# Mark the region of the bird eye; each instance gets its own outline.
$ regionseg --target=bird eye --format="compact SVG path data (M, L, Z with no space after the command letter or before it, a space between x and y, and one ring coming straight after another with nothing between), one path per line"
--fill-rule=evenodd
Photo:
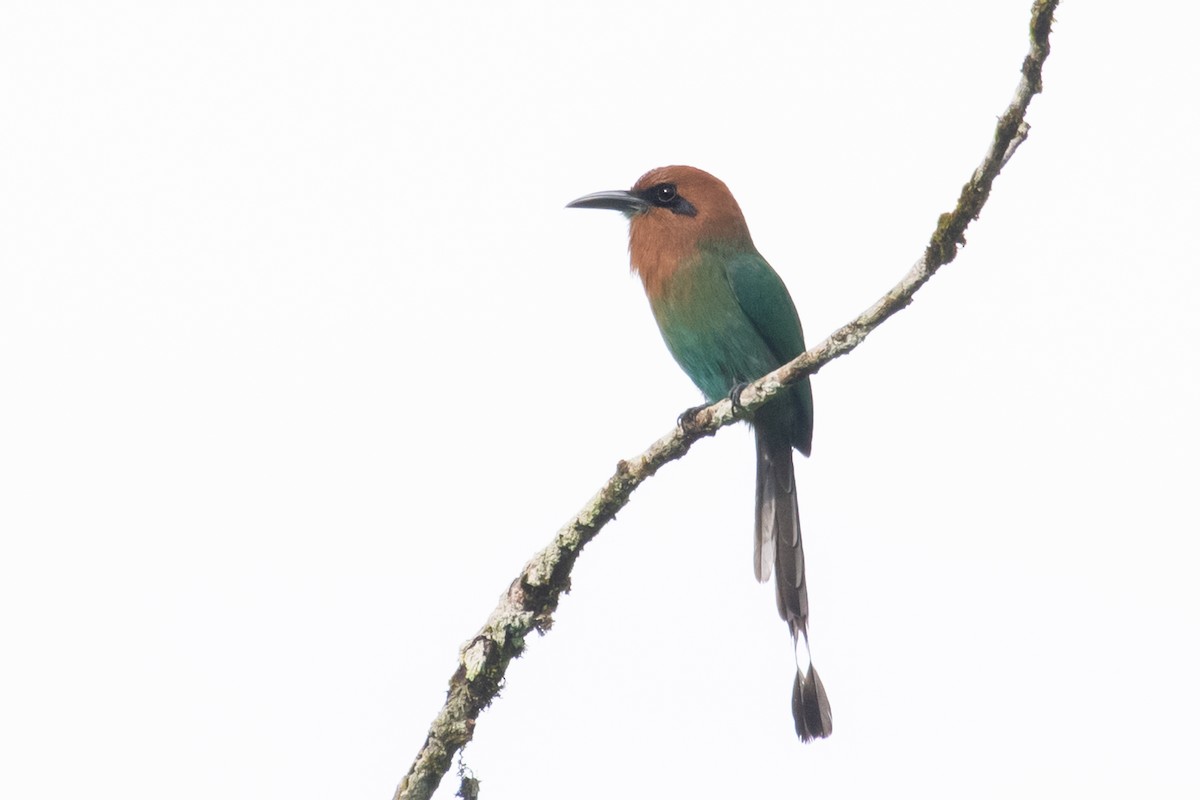
M654 188L654 198L656 203L660 205L668 205L676 199L677 193L675 186L671 184L662 184Z

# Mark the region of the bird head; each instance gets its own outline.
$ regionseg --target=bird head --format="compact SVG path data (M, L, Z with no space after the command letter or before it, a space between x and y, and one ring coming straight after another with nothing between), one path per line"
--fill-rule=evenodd
M724 183L705 171L689 166L668 166L654 169L644 174L630 190L603 191L581 197L569 203L568 208L596 208L618 210L630 220L630 248L631 269L640 276L648 293L655 295L670 276L694 257L702 245L710 243L733 247L753 247L748 229L738 204Z

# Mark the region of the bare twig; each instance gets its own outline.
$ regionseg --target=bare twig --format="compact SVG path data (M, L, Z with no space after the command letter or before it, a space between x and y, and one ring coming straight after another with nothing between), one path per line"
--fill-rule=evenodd
M427 800L451 766L453 756L471 740L478 715L496 697L510 660L522 652L529 633L548 631L561 594L569 589L571 569L581 550L627 502L632 492L663 465L683 456L695 442L744 417L795 381L854 349L882 322L911 303L913 296L935 271L955 258L969 223L978 217L997 175L1029 133L1024 116L1032 97L1041 90L1041 71L1049 53L1049 34L1058 0L1034 0L1030 28L1031 48L1021 68L1021 79L1012 101L999 119L987 155L963 188L953 210L941 215L925 251L900 282L860 316L799 357L748 386L741 395L742 410L735 410L728 398L710 406L664 436L637 457L618 463L616 471L575 517L560 529L551 543L528 562L501 599L481 630L461 649L458 668L450 680L446 702L433 721L426 740L409 771L397 788L393 800Z

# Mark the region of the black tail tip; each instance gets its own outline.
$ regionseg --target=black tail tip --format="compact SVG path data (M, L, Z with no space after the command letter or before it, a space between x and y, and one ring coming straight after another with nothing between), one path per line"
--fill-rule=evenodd
M830 704L822 683L814 668L810 666L806 676L798 671L793 689L792 708L797 734L803 743L818 738L824 738L832 735L832 720Z

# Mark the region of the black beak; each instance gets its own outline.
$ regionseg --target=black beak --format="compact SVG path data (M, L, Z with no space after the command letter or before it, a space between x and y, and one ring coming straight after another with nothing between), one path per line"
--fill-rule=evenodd
M637 195L623 190L615 190L592 193L574 200L567 204L567 208L593 208L615 210L619 211L629 217L645 212L650 208L650 204L645 200Z

